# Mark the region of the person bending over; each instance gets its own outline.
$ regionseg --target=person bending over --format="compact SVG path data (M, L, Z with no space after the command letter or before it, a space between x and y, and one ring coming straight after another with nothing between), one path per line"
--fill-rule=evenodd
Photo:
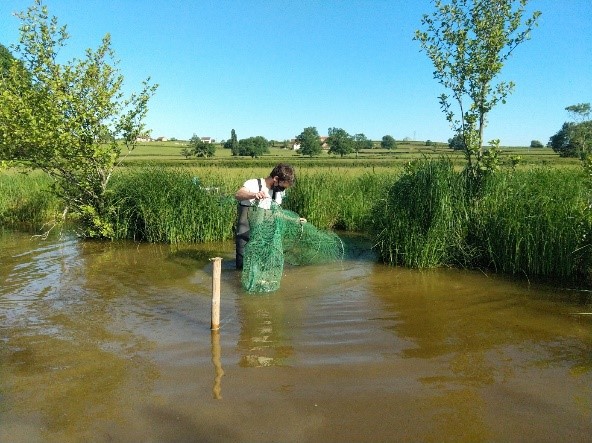
M248 218L248 213L251 207L258 201L258 207L264 209L270 209L273 200L280 206L286 190L295 184L295 172L293 167L288 164L281 163L274 167L268 177L264 178L256 178L247 180L236 193L235 197L238 202L238 215L235 240L236 242L236 269L243 269L243 264L244 248L250 238L250 230ZM305 222L305 219L300 219L301 222Z

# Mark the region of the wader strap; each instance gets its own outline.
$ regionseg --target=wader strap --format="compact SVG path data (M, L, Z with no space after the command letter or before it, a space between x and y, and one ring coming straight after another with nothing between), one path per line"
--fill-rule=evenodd
M259 188L259 192L260 191L262 190L262 184L261 179L257 179ZM247 205L240 203L239 202L239 206L244 207L250 207L253 205L249 204Z
M276 191L272 188L273 189L272 196L272 201L276 202ZM261 179L258 179L259 189L260 192L262 189L262 184Z
M272 201L277 203L276 200L276 191L273 187L272 189ZM261 189L261 183L260 185L260 191Z

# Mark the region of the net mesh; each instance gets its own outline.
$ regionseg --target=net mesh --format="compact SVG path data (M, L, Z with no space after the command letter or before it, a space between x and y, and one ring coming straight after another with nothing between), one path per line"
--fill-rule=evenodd
M344 249L342 241L335 233L318 229L310 223L301 223L299 215L294 212L282 208L273 202L270 210L262 209L256 206L252 207L249 213L250 239L244 249L244 262L241 280L243 288L249 292L271 292L279 289L284 266L284 262L294 265L305 265L331 262L343 259Z

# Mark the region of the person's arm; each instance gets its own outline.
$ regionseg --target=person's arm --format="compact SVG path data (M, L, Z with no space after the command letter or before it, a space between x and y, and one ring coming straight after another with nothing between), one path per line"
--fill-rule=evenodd
M267 193L263 191L253 192L243 186L236 192L235 197L238 201L255 199L256 200L261 200L269 197Z

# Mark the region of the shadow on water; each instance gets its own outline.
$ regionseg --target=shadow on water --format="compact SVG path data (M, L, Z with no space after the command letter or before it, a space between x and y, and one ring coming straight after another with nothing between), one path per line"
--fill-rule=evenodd
M20 442L131 441L591 441L592 428L592 315L590 292L566 290L477 272L448 269L420 271L384 266L376 262L365 237L344 235L345 256L342 262L316 266L286 266L279 291L269 294L248 294L242 290L232 242L177 247L126 242L83 242L69 236L42 241L20 234L5 233L0 238L0 441ZM210 331L212 277L210 257L222 256L221 330Z

